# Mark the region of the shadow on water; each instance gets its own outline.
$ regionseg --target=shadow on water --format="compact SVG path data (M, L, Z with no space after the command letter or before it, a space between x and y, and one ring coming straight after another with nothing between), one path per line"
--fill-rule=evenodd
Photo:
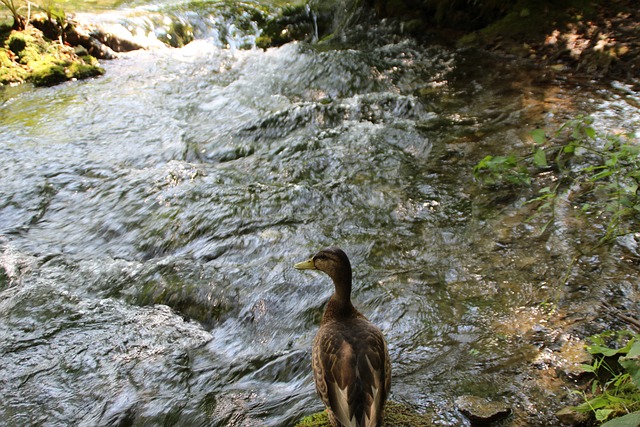
M482 192L471 179L472 166L488 152L527 148L526 131L578 112L595 113L605 126L619 126L607 113L616 107L623 120L638 113L612 90L577 89L535 77L537 70L501 65L473 53L423 47L409 39L396 39L375 28L368 44L340 50L319 49L299 43L263 51L229 51L200 40L180 49L133 53L106 64L106 77L49 88L4 93L0 108L2 169L0 173L0 361L1 417L7 425L288 425L320 407L309 371L309 348L331 286L325 277L293 271L292 265L324 246L338 244L348 252L354 264L356 305L386 332L394 367L393 398L433 414L437 425L459 425L466 422L451 404L456 396L470 392L507 401L515 411L510 425L549 425L565 394L548 377L562 364L556 351L577 342L573 331L589 331L583 323L598 316L595 306L612 282L623 285L633 302L635 267L614 261L623 247L601 252L577 267L567 285L560 280L585 237L560 226L556 232L538 237L523 208L524 194Z

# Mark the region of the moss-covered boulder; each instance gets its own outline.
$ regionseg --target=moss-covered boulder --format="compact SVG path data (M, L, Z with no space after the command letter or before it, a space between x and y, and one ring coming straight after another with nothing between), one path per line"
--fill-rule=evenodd
M46 44L40 34L36 31L31 30L19 31L14 30L9 35L6 41L5 45L15 55L15 59L21 64L25 65L32 61L36 61L39 60L41 55L46 52Z
M64 67L53 60L48 59L44 59L41 61L36 61L31 63L31 74L29 75L29 79L35 86L49 86L57 84L67 80L67 78Z
M39 29L29 26L26 30L20 31L5 29L0 31L0 84L13 84L28 81L37 86L49 86L73 79L82 79L100 75L104 73L96 59L90 56L78 56L74 49L59 42L47 39Z
M405 405L394 402L388 402L385 406L385 414L382 427L433 427L432 419L427 415L422 415L415 412ZM331 427L326 411L313 414L302 419L295 427Z

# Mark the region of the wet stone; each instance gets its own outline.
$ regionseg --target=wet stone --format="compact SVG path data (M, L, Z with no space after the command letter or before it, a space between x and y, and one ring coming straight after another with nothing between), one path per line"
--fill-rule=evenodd
M588 413L578 411L573 407L565 407L556 413L556 415L562 424L571 426L575 426L582 425L588 422L590 418L590 414Z
M464 395L459 397L455 401L456 406L472 423L472 425L487 425L499 420L501 420L509 416L512 411L510 407L504 403L491 401L477 396L469 395Z

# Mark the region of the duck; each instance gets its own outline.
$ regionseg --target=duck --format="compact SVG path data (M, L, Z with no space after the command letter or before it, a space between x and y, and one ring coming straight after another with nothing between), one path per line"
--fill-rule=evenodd
M370 322L351 302L352 278L351 263L344 251L336 247L330 247L320 251L308 260L295 264L294 268L301 270L318 270L327 274L333 281L334 291L327 304L312 349L312 368L316 389L326 408L329 420L333 427L380 427L382 423L384 406L390 391L391 381L391 367L386 340L380 329Z

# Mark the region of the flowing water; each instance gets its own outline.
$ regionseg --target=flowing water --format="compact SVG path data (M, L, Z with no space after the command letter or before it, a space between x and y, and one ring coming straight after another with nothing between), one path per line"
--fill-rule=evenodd
M310 346L324 306L332 291L328 277L291 268L324 246L339 245L349 254L354 270L354 304L385 331L393 363L393 398L432 415L436 425L462 425L466 422L452 403L456 396L473 393L509 403L515 411L508 425L549 425L564 396L540 377L554 366L555 350L576 341L564 328L584 320L597 320L582 330L598 329L596 304L614 288L632 307L638 291L637 270L624 256L638 247L633 240L583 261L569 286L559 284L583 238L558 214L556 232L541 238L522 214L524 197L496 198L472 182L472 166L486 154L528 147L526 131L585 111L612 128L637 125L639 96L625 86L578 88L535 77L540 71L504 65L477 53L430 47L373 26L353 29L359 36L340 49L295 42L265 51L228 48L215 37L202 37L182 48L132 52L105 63L105 77L47 88L5 88L0 94L0 345L0 418L6 426L178 425L183 426L287 426L320 408L310 373Z

